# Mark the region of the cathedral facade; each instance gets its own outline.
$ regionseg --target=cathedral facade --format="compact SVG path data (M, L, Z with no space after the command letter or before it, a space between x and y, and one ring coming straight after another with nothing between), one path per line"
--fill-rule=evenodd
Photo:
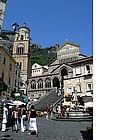
M52 63L47 66L42 66L38 64L34 64L32 67L32 72L31 78L28 79L28 95L29 99L38 99L47 94L50 90L54 88L59 89L63 89L64 85L64 77L71 76L73 73L72 62L82 58L88 57L87 56L80 54L80 45L70 42L66 42L56 50L57 52L57 57Z

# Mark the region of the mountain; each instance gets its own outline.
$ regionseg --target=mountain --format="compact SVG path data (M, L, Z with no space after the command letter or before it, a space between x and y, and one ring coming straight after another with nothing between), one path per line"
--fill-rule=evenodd
M37 46L33 44L31 48L31 55L30 57L31 61L31 65L34 65L32 64L37 63L43 66L43 65L47 65L51 63L55 58L56 60L57 55L56 51L59 46L57 45L44 48L39 47L41 46L37 47L35 47Z

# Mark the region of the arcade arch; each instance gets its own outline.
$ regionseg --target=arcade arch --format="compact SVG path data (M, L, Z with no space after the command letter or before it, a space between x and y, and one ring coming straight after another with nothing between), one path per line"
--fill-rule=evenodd
M61 71L61 86L64 87L64 81L63 83L64 79L64 76L68 76L68 72L67 68L62 68Z
M56 76L53 80L53 87L57 87L58 90L60 87L60 83L58 78Z

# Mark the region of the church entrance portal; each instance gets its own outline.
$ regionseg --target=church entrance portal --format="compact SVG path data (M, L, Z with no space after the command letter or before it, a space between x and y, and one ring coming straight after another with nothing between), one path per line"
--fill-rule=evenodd
M56 76L53 80L53 87L57 87L58 90L60 87L60 83L58 78Z
M64 76L67 76L68 74L66 67L65 69L64 67L61 71L61 86L64 87L64 81L63 83L64 79Z

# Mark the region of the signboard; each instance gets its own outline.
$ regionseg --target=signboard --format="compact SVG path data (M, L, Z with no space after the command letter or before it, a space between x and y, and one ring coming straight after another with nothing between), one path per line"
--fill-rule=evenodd
M20 89L20 93L23 95L27 95L27 89Z
M23 100L24 103L27 103L28 101L26 97L24 97Z
M20 96L20 93L14 93L15 96Z

